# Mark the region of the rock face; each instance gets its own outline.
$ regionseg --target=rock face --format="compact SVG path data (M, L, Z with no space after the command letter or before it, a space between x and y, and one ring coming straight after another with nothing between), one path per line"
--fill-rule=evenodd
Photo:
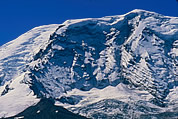
M26 119L87 119L87 118L74 114L71 112L70 112L62 107L58 106L56 106L54 105L54 101L53 101L49 99L41 99L39 103L34 106L32 106L28 108L22 112L15 116L7 118L10 119L12 119L17 118L17 119L21 118Z
M156 117L160 114L178 112L178 109L175 108L178 101L176 94L178 93L178 22L178 18L164 16L159 14L142 10L134 10L124 15L116 16L110 16L101 18L73 20L69 20L59 25L52 25L36 28L28 32L17 39L5 45L0 48L0 53L10 52L11 54L7 56L0 56L1 84L1 97L6 96L10 90L14 90L19 87L12 87L11 84L15 78L19 76L24 72L24 76L18 85L26 84L38 98L52 98L56 101L56 105L62 106L75 113L93 118L108 118L112 117L121 118L134 118L132 117L142 118L148 116ZM17 50L11 50L14 46ZM16 64L10 65L16 61ZM177 115L172 116L176 117Z

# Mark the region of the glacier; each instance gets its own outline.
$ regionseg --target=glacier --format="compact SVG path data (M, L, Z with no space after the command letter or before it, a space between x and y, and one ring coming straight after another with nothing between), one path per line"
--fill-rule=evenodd
M146 118L162 118L166 116L173 118L178 118L178 28L178 18L174 17L164 16L157 13L137 9L123 15L109 16L101 18L92 18L72 20L68 20L61 24L56 24L41 26L31 30L14 40L0 47L0 108L0 117L9 117L17 114L29 107L38 103L40 99L47 98L52 98L55 102L55 106L62 106L72 112L90 118Z

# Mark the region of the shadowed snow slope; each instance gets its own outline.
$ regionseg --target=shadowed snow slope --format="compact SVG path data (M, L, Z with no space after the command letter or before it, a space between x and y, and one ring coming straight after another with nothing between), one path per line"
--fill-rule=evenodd
M109 118L113 117L120 118L143 118L147 116L157 117L161 114L168 113L174 113L178 112L177 106L178 106L177 94L178 80L178 18L165 16L152 12L141 10L134 10L126 14L117 16L109 16L101 18L93 18L74 20L68 20L62 24L58 25L49 25L36 28L26 33L15 40L8 43L0 47L0 78L1 84L0 91L1 95L0 100L5 100L2 98L10 96L13 97L10 93L16 90L20 90L20 87L24 85L30 90L39 98L51 98L56 101L56 105L60 105L73 112L91 118ZM13 87L13 82L17 81L19 77L23 77L17 87ZM3 109L8 115L11 111L8 112L8 106ZM29 92L24 93L20 95L27 95ZM32 102L35 99L31 98ZM173 115L175 118L177 115ZM6 106L6 104L1 105Z
M0 47L0 82L1 80L3 85L4 83L4 82L12 79L16 77L21 74L22 70L24 70L26 64L31 61L32 56L38 52L39 52L40 48L41 47L45 47L45 43L49 40L49 34L53 33L58 26L59 25L45 25L47 26L43 26L37 27L33 29L22 35L16 39Z

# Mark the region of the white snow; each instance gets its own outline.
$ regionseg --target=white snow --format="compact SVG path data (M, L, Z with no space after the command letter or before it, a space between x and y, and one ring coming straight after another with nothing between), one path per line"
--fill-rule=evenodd
M38 113L36 114L40 113L40 111L39 109L36 113Z
M43 86L47 92L46 97L60 98L63 96L69 97L76 96L82 97L77 104L72 105L65 103L56 102L56 105L61 105L68 109L83 107L107 99L115 99L126 103L144 101L148 107L158 107L150 103L150 100L155 97L161 97L167 88L168 79L172 81L177 80L177 77L172 75L178 73L177 67L178 45L178 26L178 18L166 17L155 13L136 9L124 15L99 18L93 18L74 20L69 20L63 23L59 29L57 29L58 25L50 25L38 27L33 29L14 40L0 47L0 80L2 80L4 85L0 87L0 93L1 95L8 83L10 90L4 95L0 96L0 117L7 117L12 116L20 112L39 101L29 88L28 84L22 83L25 73L28 73L28 69L32 70L38 73L37 79ZM173 104L177 104L177 87L174 87L168 95L166 99ZM130 87L121 83L122 78L128 79L131 84L138 86L139 87ZM33 61L33 56L39 52L43 54L41 57ZM45 53L40 51L40 49L44 49L51 44L51 49L47 49ZM174 40L173 44L169 44L168 40ZM53 35L54 39L50 40L50 35ZM24 68L28 63L28 68ZM83 91L82 92L82 88L87 90ZM36 113L40 113L39 109ZM161 109L166 110L166 109L160 107ZM70 32L66 32L68 29ZM58 113L57 109L55 112ZM117 111L117 109L112 111Z
M146 91L133 90L129 89L129 87L128 86L121 83L115 87L113 86L109 86L103 89L92 88L90 91L82 91L78 89L73 89L72 91L68 91L64 96L68 97L73 96L78 96L82 97L82 98L78 104L74 105L65 104L58 102L54 103L56 104L54 105L63 106L68 109L71 108L75 108L84 106L98 102L105 99L114 99L125 102L127 103L131 101L135 101L136 102L140 100L149 101L149 100L154 97L148 92Z
M7 81L17 77L19 75L21 75L22 70L25 66L32 58L32 56L38 52L39 52L40 49L45 47L45 46L49 40L50 35L54 32L59 25L54 24L52 25L46 25L38 27L35 28L22 35L16 39L12 41L11 41L4 45L0 47L0 71L1 69L0 75L0 79L1 81L3 77L3 83Z
M43 48L48 42L50 36L55 30L59 25L53 24L55 25L46 25L38 27L35 28L22 35L16 39L0 47L0 70L1 70L0 74L0 78L3 78L3 80L1 79L5 84L3 84L5 85L0 87L0 94L2 93L5 88L5 87L8 83L12 89L6 94L2 96L0 96L0 117L7 117L15 115L30 106L37 103L39 100L34 95L32 91L27 84L21 83L25 74L23 73L22 75L22 71L27 63L31 60L32 56L38 52L39 52L40 48Z
M20 116L22 117L16 117L13 119L24 119L24 116Z
M0 118L4 117L8 117L13 116L21 112L28 107L35 104L39 102L40 99L37 99L37 98L31 90L28 85L27 85L21 82L24 78L25 73L23 73L23 74L15 79L11 82L7 82L6 84L10 83L10 88L13 88L8 93L0 97ZM2 87L0 87L0 92L1 92L5 89Z

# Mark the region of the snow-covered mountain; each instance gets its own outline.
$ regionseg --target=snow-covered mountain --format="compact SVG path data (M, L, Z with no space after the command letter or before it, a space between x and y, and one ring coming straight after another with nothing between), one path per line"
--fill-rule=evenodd
M174 118L178 117L178 18L165 16L152 12L141 10L134 10L126 14L117 16L109 16L101 18L93 18L74 20L68 20L62 24L42 26L33 29L14 40L0 47L0 79L1 83L0 90L0 117L6 117L13 116L27 108L39 102L40 98L52 98L57 106L62 106L72 112L81 115L91 118L138 118L153 117L158 118L170 115Z

